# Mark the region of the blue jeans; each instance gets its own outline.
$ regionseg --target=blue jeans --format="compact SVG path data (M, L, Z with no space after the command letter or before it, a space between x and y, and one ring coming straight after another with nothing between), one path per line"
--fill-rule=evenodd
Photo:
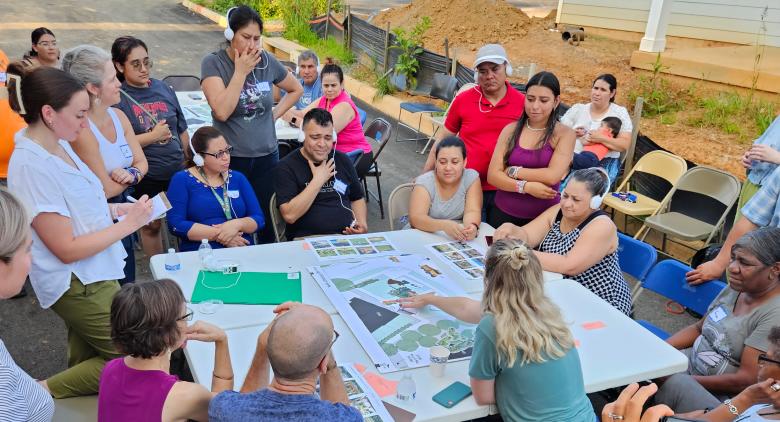
M241 173L246 176L252 187L260 204L266 224L265 228L262 232L258 233L259 244L272 243L275 241L272 227L270 223L270 215L269 206L271 197L274 192L274 179L275 168L279 160L278 150L268 155L260 157L231 157L230 168Z

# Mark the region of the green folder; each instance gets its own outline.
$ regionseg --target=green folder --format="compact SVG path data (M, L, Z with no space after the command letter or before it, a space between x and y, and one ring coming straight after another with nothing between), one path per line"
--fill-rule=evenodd
M302 302L301 272L279 273L253 272L243 272L232 274L224 274L220 272L199 271L190 303L199 303L206 300L218 299L227 304L241 304L274 305L290 301Z

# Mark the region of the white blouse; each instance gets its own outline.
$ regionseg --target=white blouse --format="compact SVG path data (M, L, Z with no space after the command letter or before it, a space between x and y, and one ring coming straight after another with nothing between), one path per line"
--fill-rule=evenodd
M32 218L41 213L56 213L70 219L74 236L81 236L110 227L113 223L101 182L97 177L75 153L67 141L59 140L60 144L78 168L74 168L26 136L26 129L21 129L15 136L15 148L9 161L8 184L10 191L19 197L27 206ZM44 244L33 229L32 264L29 278L43 309L50 307L69 289L72 273L85 285L101 281L119 279L123 277L124 260L127 254L119 241L93 256L68 264L63 263Z
M620 119L622 124L620 131L621 133L626 132L631 133L633 129L633 124L626 108L611 102L607 111L600 119L593 120L590 113L590 103L584 104L580 103L572 106L564 115L560 121L565 125L573 129L579 127L584 127L589 130L594 131L600 127L601 121L604 117L616 117ZM583 148L582 139L577 137L574 152L577 153L581 152ZM620 152L616 151L609 151L606 156L612 158L620 158Z

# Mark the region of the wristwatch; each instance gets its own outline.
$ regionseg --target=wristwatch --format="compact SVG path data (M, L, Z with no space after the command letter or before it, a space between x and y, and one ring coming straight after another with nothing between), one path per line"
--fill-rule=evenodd
M522 167L523 166L511 166L510 169L508 176L516 180L517 173Z

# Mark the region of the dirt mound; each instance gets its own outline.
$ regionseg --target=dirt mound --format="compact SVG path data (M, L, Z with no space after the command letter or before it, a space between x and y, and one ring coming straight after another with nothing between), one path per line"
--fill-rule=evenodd
M410 28L427 15L431 20L431 27L424 35L424 46L431 50L441 50L444 38L448 38L450 45L471 47L476 44L480 45L490 42L495 42L504 44L522 39L527 35L532 20L519 9L501 0L427 0L423 1L414 1L408 5L384 11L375 17L373 24L383 29L389 21L391 29L397 27Z

